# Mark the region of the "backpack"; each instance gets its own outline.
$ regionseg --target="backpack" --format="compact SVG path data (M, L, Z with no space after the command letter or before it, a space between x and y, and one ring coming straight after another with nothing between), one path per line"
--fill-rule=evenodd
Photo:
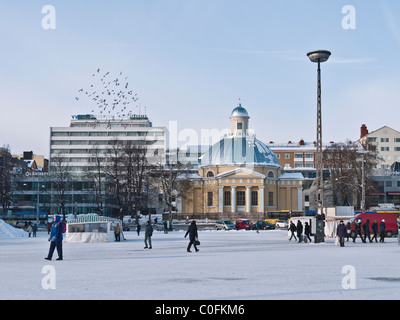
M65 221L60 222L62 223L62 233L65 233L66 231L66 225Z

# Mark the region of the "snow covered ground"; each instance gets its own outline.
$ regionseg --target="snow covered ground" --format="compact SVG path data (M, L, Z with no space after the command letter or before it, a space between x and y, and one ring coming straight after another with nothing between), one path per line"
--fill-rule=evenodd
M319 244L289 242L286 230L268 230L257 233L253 231L199 231L200 252L186 253L188 239L184 237L185 231L177 231L166 234L162 232L153 232L153 250L144 250L143 233L138 237L135 231L125 232L126 241L106 243L64 243L64 261L54 261L58 253L54 254L53 261L44 260L49 248L47 232L39 231L37 238L0 238L0 299L144 299L179 300L228 299L233 300L254 299L400 299L400 248L397 243L397 238L387 239L386 243L361 243L358 238L356 243L348 242L344 248L335 246L333 238ZM50 283L55 285L55 289L49 288Z

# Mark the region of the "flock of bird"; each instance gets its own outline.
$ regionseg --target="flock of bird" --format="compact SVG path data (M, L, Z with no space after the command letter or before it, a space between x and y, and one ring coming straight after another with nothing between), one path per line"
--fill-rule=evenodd
M92 114L98 114L112 117L112 119L124 117L133 115L133 111L129 110L130 104L135 102L138 100L136 92L135 95L132 90L129 90L129 84L127 81L128 77L124 77L121 71L118 77L114 79L110 79L110 71L104 74L100 73L100 68L98 68L96 72L92 74L92 77L99 78L99 84L91 84L89 89L85 90L82 88L78 90L80 95L85 95L97 105L97 109L92 109ZM74 100L79 101L80 97L76 96ZM135 108L140 108L136 104Z

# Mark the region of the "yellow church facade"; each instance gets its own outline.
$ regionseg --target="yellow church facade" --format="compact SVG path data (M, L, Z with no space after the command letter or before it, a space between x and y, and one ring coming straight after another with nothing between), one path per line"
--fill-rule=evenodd
M249 116L246 109L239 105L233 110L230 117L231 123L231 134L226 136L216 143L202 156L197 177L192 178L192 187L185 191L181 200L182 204L179 212L191 214L203 214L207 217L207 213L264 213L270 211L292 210L297 211L302 211L302 185L303 177L301 173L287 173L283 171L275 154L262 142L256 139L255 135L249 133Z

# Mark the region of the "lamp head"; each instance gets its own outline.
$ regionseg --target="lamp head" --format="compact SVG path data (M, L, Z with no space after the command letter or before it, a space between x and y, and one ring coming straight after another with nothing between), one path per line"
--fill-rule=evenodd
M331 52L326 50L318 50L316 51L312 51L308 53L307 54L311 62L316 62L314 63L321 62L326 62L329 58L331 54Z

